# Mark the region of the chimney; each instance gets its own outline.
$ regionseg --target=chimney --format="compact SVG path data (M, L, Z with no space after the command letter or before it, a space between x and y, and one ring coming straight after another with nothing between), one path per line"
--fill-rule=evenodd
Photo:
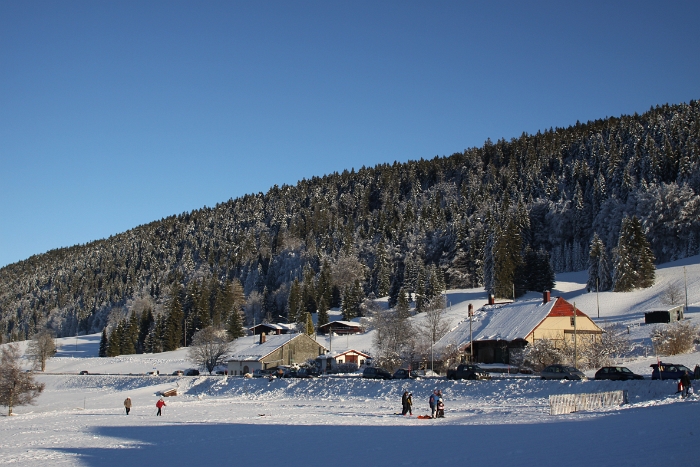
M495 299L493 294L490 294L488 298L488 305L494 305L495 303Z
M550 302L551 298L550 296L551 292L547 290L543 292L543 304L548 304L546 303Z
M260 344L264 344L266 341L266 334L263 332L261 332L260 337Z

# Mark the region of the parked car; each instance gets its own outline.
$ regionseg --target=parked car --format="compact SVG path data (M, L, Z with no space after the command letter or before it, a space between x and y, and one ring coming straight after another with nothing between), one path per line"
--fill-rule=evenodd
M278 370L275 368L273 369L256 369L252 372L253 377L263 377L268 378Z
M185 373L181 370L177 370L172 373L173 376L183 376L184 374Z
M392 379L392 375L386 370L381 368L375 367L366 367L363 372L362 377L369 379L379 379L388 380Z
M659 376L659 365L655 364L649 365L653 368L651 379L654 380L663 379L661 380L673 379L677 380L687 371L691 379L694 379L694 371L691 370L683 365L670 363L660 362L661 366L661 373Z
M199 376L200 374L199 370L195 369L188 369L184 371L184 376Z
M153 376L157 376L159 375L159 371L157 370L153 370L155 371L150 371L146 373L146 375Z
M455 369L447 369L446 379L450 380L456 380L460 379L473 380L490 380L492 376L479 366L475 364L461 364Z
M417 376L415 371L413 371L406 369L399 369L394 372L392 379L403 379L416 378Z
M612 366L600 368L595 374L594 379L597 380L620 380L624 381L629 380L642 380L645 378L643 376L634 373L626 367Z
M302 378L310 378L319 376L318 372L315 368L305 367L304 368L300 368L297 372L297 377Z
M83 370L79 372L79 375L87 375L90 373L86 370Z
M559 380L563 379L570 380L588 380L584 373L574 367L560 364L556 364L554 365L550 365L540 372L541 379L546 380Z

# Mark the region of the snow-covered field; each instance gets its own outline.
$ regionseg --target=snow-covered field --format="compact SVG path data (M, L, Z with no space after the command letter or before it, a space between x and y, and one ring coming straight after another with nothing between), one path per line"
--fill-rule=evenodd
M694 450L700 439L700 396L679 399L674 381L586 382L547 382L531 377L498 377L486 382L453 382L437 379L410 381L368 381L357 377L273 380L218 376L183 377L143 375L157 368L162 375L191 367L184 349L163 354L96 358L100 335L60 339L60 352L47 364L47 374L37 376L47 387L35 406L16 407L14 417L0 416L0 463L22 466L39 465L116 466L136 464L178 466L206 464L270 463L297 466L415 465L472 464L535 466L595 466L700 465L699 455ZM700 321L700 256L658 267L656 285L650 289L623 294L600 293L600 320L595 293L586 293L584 273L560 274L553 296L561 295L601 324L620 323L630 326L630 337L642 350L648 341L650 326L641 326L644 310L660 305L660 296L669 283L676 282L683 290L687 279L691 321ZM599 392L625 388L629 395L629 405L567 415L550 416L548 399L549 395ZM482 290L461 290L448 292L450 319L454 327L465 318L468 302L480 307L486 299ZM434 388L442 389L446 402L446 419L418 420L415 416L428 413L427 397ZM336 338L323 344L336 350L348 348L371 350L370 334ZM639 350L636 356L622 363L633 371L649 376L654 356ZM399 417L401 393L407 388L414 396L414 417ZM176 387L180 395L167 399L162 418L155 416L156 393ZM700 352L664 359L693 367L700 362ZM130 416L125 416L122 402L128 395L135 403ZM100 374L76 375L82 370Z

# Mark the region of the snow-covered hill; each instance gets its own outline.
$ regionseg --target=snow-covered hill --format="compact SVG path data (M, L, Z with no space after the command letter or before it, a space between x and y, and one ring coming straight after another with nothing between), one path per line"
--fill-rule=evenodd
M700 397L678 398L674 381L587 382L555 382L524 376L481 382L454 382L437 379L410 381L368 381L357 377L277 380L216 376L184 377L143 375L157 368L162 375L194 366L187 359L186 348L167 353L98 358L99 335L59 339L60 352L48 362L46 374L36 376L47 385L36 406L16 407L16 417L0 417L0 463L24 466L52 464L61 465L113 466L139 463L174 466L210 462L279 462L289 466L344 465L435 465L475 463L533 466L567 465L578 466L696 464L695 448L700 427ZM661 296L670 282L688 290L689 319L700 322L700 256L660 266L654 288L626 293L589 293L585 287L585 273L560 274L553 295L561 295L601 324L620 323L630 326L630 338L643 346L649 337L649 326L642 326L644 310L661 305ZM617 389L628 390L630 405L560 416L549 416L549 395L599 392ZM487 301L483 290L449 290L447 316L453 327L466 318L469 302L477 308ZM371 350L372 331L362 335L327 338L321 343L336 350ZM445 420L420 420L415 415L427 413L427 397L434 388L442 389L448 410ZM637 373L649 375L654 356L641 353L623 363ZM180 395L167 399L163 417L154 417L156 396L163 390L176 388ZM413 392L415 417L398 417L402 391ZM672 357L691 368L700 363L700 352ZM121 403L128 396L135 402L131 415L125 416ZM100 374L76 375L82 370Z

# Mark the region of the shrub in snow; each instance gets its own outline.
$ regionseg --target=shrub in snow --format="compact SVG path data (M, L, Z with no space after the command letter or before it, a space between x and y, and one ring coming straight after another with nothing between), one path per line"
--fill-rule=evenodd
M564 363L565 359L565 355L561 350L557 348L554 341L549 339L538 339L523 349L522 356L522 361L523 365L530 367L535 371L540 371L546 366L559 363Z
M652 330L651 339L657 354L662 355L674 355L691 352L694 348L694 343L698 335L698 326L692 324L688 321L680 321L669 324L657 326Z

